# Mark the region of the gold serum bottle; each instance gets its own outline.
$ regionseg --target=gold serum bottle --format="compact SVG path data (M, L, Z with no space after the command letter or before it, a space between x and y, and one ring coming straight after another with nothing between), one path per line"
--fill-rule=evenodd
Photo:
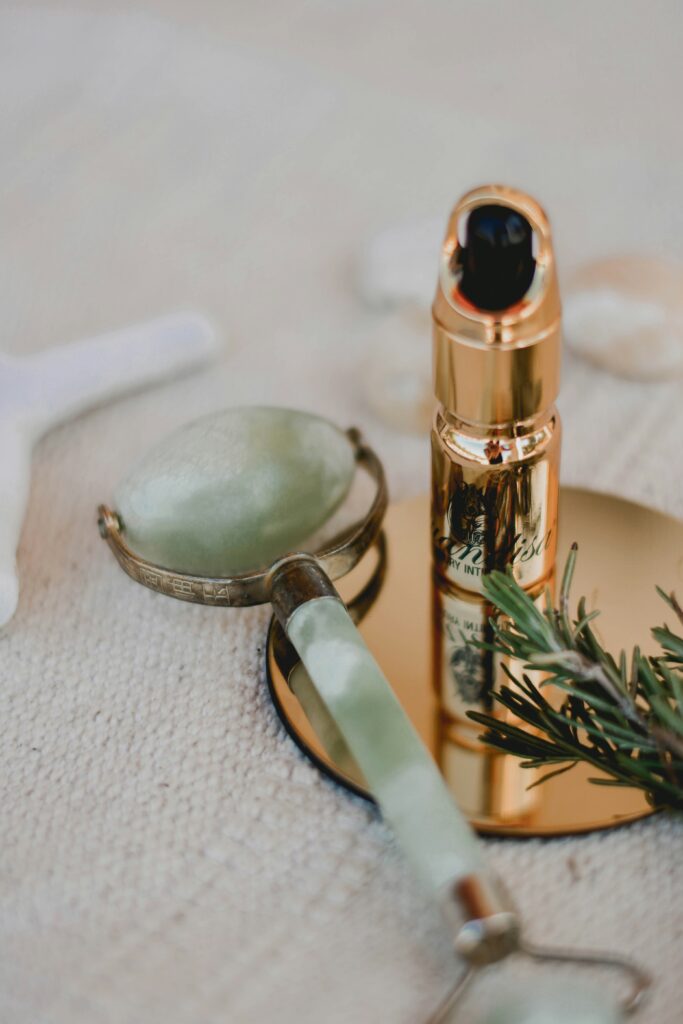
M493 570L510 568L520 585L531 591L544 584L554 570L557 536L558 483L561 429L555 403L559 386L560 344L560 304L549 225L542 208L528 195L504 186L484 186L464 195L452 212L442 250L439 278L433 309L434 385L437 404L432 433L432 531L435 574L447 587L474 593L482 592L482 575Z
M434 385L437 404L432 431L432 494L434 671L441 768L462 807L475 821L498 824L532 820L539 790L528 787L534 776L516 760L480 743L481 728L466 716L472 708L515 720L493 700L499 686L510 683L502 657L468 643L471 638L491 643L493 608L482 595L482 577L493 569L509 569L535 600L552 580L556 553L560 424L555 405L559 382L560 342L560 304L548 222L540 206L526 194L500 186L486 186L464 195L452 213L443 246L434 307Z

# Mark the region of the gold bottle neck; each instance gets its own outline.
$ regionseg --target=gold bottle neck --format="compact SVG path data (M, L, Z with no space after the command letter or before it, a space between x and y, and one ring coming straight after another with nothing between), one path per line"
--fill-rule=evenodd
M432 425L437 435L441 436L452 432L463 437L470 437L474 439L491 438L513 439L534 436L549 426L553 429L556 422L559 418L557 407L553 405L529 419L519 419L498 423L480 423L465 420L437 401L433 416Z
M456 206L451 216L442 249L439 278L433 309L434 388L437 399L445 408L463 420L485 426L533 419L553 407L559 391L561 311L549 224L541 207L526 194L501 186L486 186L467 194ZM536 265L531 285L521 301L506 310L489 312L473 307L459 290L460 232L463 222L474 208L489 204L503 205L519 211L529 222L534 232Z

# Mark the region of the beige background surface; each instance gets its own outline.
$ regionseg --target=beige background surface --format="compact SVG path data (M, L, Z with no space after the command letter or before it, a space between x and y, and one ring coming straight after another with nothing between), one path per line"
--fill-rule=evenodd
M441 926L421 898L383 828L366 807L322 781L285 738L264 693L261 663L266 611L208 612L148 594L115 570L94 529L93 510L140 449L186 418L236 401L289 403L362 425L386 461L395 498L424 490L429 468L424 440L385 429L366 409L360 387L368 341L379 319L358 300L353 268L365 240L394 220L444 214L460 191L482 179L504 179L536 193L552 214L561 268L627 248L683 256L679 184L683 146L679 124L681 8L677 3L341 3L122 3L0 6L0 294L6 350L29 351L189 305L209 313L227 339L225 360L213 370L95 412L52 434L39 448L20 558L23 589L18 616L0 637L0 827L0 1020L21 1024L207 1024L420 1021L446 985L451 967ZM658 986L643 1021L673 1024L680 1019L683 910L682 825L654 820L628 830L566 842L489 843L490 856L518 897L534 938L617 947L638 956L657 973ZM566 423L565 480L618 493L683 515L681 382L625 383L567 358L561 406ZM479 985L458 1020L474 1020L487 998ZM488 991L525 975L512 963ZM672 581L680 579L681 565L672 554Z

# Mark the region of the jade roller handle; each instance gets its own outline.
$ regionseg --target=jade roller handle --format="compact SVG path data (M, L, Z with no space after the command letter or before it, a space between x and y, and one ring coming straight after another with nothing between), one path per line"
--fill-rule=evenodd
M313 557L295 554L275 564L269 573L269 590L275 614L299 656L319 696L334 721L402 849L427 888L442 902L446 913L456 924L455 949L472 963L488 963L500 959L518 947L520 922L497 879L487 870L477 838L455 802L431 756L403 710L331 582Z

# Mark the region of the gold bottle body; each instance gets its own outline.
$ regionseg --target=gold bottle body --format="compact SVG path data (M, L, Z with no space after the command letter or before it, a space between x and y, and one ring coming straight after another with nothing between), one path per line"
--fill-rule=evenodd
M552 573L556 558L561 430L559 415L554 407L532 420L485 427L467 423L438 405L432 431L432 540L435 571L447 585L469 592L482 593L482 576L493 570L511 570L518 583L526 589L541 587Z
M432 438L433 674L439 712L440 765L462 808L476 820L521 822L534 813L539 791L529 787L535 780L537 772L521 768L518 761L481 743L482 727L467 717L468 711L483 711L519 725L513 714L495 701L494 695L503 686L512 685L507 671L520 669L510 658L472 645L472 640L490 644L494 639L492 621L497 612L483 597L482 576L493 570L508 570L540 607L544 606L546 586L552 589L556 556L561 436L560 418L554 408L534 421L484 429L462 422L439 407L435 414ZM527 670L527 674L540 684L542 673Z
M484 597L483 580L492 570L509 571L532 599L542 605L546 586L552 587L556 559L561 427L555 404L559 389L561 331L559 294L549 225L543 210L531 197L504 186L482 186L463 197L453 210L443 243L433 313L434 389L436 404L432 430L433 670L438 709L437 722L441 744L440 764L461 804L474 819L523 820L532 813L538 790L529 788L535 772L521 768L519 761L480 742L482 728L467 717L474 709L513 721L514 717L494 699L501 686L512 685L505 669L518 670L509 658L486 649L494 638L492 622L496 612ZM529 290L512 305L496 312L474 306L460 288L466 259L467 217L480 205L507 205L523 216L533 230L535 267Z

